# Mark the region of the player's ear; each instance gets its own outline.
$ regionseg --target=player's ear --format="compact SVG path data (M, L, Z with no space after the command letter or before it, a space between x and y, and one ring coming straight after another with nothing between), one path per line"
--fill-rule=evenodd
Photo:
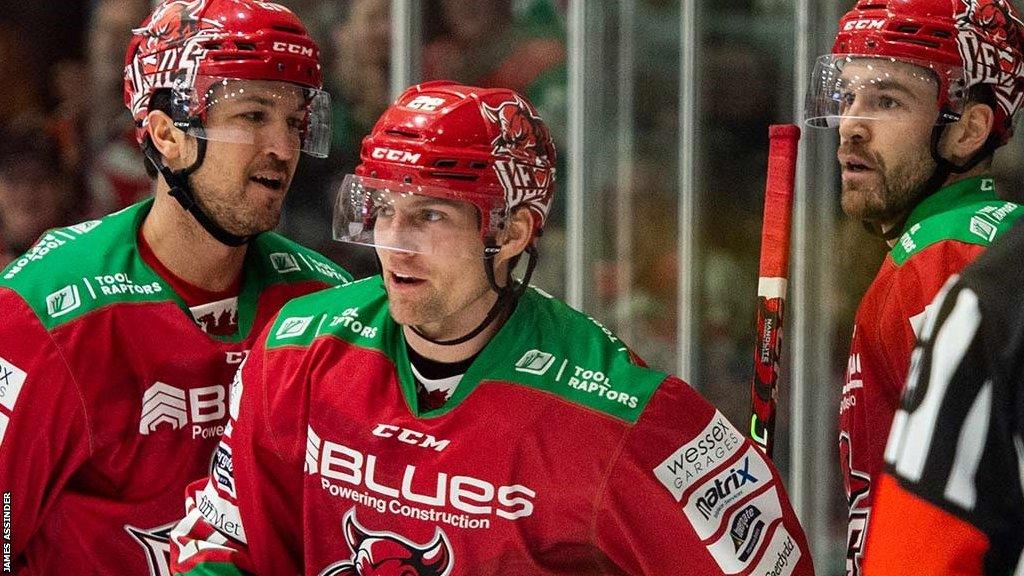
M995 115L993 110L989 105L982 103L968 103L959 121L951 125L947 131L950 135L944 139L947 148L945 156L950 159L956 164L961 164L971 158L982 148L989 137L995 121Z
M507 220L505 229L500 237L502 242L500 250L496 258L499 263L507 262L523 253L532 241L535 213L525 206L520 206L514 210Z
M163 158L166 165L174 171L184 169L193 162L196 154L194 138L190 138L187 134L175 126L171 118L165 113L159 110L152 110L148 116L147 133L154 146Z

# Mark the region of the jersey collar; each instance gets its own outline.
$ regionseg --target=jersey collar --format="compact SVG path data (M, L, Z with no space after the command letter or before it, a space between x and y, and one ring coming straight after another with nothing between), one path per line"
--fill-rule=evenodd
M909 216L903 229L904 233L909 230L915 225L933 216L973 203L997 200L993 178L987 175L965 179L946 186L935 193L927 197L916 206Z

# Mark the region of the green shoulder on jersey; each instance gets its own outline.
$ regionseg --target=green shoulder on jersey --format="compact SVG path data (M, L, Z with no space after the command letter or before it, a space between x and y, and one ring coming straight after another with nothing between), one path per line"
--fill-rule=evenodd
M103 218L49 231L26 253L8 265L0 275L0 288L9 288L18 293L35 312L43 325L50 330L96 310L119 303L174 302L189 315L187 306L165 281L141 259L137 247L137 232L152 205L152 200L146 200ZM246 257L242 290L239 296L239 330L237 335L217 338L229 341L244 339L251 327L258 297L264 288L273 284L318 281L334 285L350 282L351 275L324 257L274 233L263 233L254 240Z
M922 201L913 211L908 219L905 229L890 253L896 265L901 266L914 255L939 242L950 240L987 247L999 236L1013 225L1024 213L1024 209L1015 203L1000 200L996 197L994 181L987 177L977 177L963 180L942 189Z
M606 328L560 301L533 287L525 292L513 314L475 360L444 407L434 411L418 410L414 376L411 371L402 329L389 316L387 298L381 278L376 276L344 286L295 299L283 308L268 336L267 349L291 346L306 347L319 338L333 336L360 347L381 351L395 363L406 399L414 413L426 418L443 414L457 406L482 381L497 381L521 385L555 394L569 401L629 422L635 422L667 374L635 365L626 346Z

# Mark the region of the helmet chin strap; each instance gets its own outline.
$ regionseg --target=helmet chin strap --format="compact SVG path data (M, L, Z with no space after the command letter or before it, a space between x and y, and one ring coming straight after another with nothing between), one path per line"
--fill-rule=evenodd
M191 166L178 171L174 171L164 164L161 155L147 137L142 146L143 151L146 157L160 173L170 188L169 194L178 201L181 206L192 215L205 231L222 244L231 247L237 247L247 243L255 236L251 235L240 236L230 233L214 221L200 206L189 181L189 176L200 168L205 158L207 142L204 138L196 138L197 144L197 158Z
M511 269L508 270L504 286L498 286L495 276L495 265L494 258L500 249L493 239L488 239L485 248L484 265L486 274L492 289L498 293L497 299L481 323L466 335L450 340L437 340L428 336L415 326L409 326L416 335L434 344L445 346L453 346L467 342L481 333L505 312L513 310L521 296L527 288L537 262L537 250L532 244L524 251L528 259L527 268L522 281L516 282L513 277Z
M922 201L942 188L951 174L962 174L974 168L997 148L997 139L994 134L990 134L984 145L962 165L957 165L947 159L942 157L938 149L939 143L947 125L938 123L932 129L930 148L930 154L937 166L929 178L917 189L910 207L890 229L885 231L876 223L866 220L862 222L865 229L870 233L887 241L893 240L902 235L906 221L913 209Z

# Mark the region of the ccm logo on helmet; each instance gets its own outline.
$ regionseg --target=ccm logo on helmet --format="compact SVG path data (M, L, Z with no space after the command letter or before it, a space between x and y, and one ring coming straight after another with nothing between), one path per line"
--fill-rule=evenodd
M859 30L881 30L886 20L878 19L862 19L860 20L853 20L846 22L843 28L844 31Z
M380 160L386 160L414 164L421 158L421 154L379 147L373 150L371 154L372 158Z
M272 46L272 50L279 52L286 52L292 54L297 54L303 56L314 57L314 52L313 48L305 46L278 41L275 41Z

